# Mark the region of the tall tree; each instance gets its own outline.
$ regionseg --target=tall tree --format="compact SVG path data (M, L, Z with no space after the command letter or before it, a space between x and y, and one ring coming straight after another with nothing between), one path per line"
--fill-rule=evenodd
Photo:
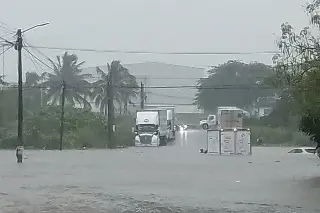
M83 106L83 108L87 108L91 109L91 105L86 98L90 93L91 84L86 80L91 77L91 74L83 74L81 68L85 61L78 63L78 57L74 54L69 54L66 51L62 57L57 56L57 62L50 60L52 64L53 68L53 73L44 72L41 76L46 80L41 85L42 87L47 88L46 94L49 97L52 104L56 104L61 102L61 95L63 88L63 82L65 85L65 98L67 103L73 106L77 103Z
M109 76L108 78L108 73L105 73L100 67L96 67L97 74L100 76L100 79L93 83L94 87L93 86L94 89L92 95L91 95L93 100L94 98L95 102L95 106L100 108L100 112L103 113L105 114L103 115L107 115L108 93L107 94L108 86L108 82Z
M47 81L43 82L42 86L49 89L47 91L47 96L52 99L52 104L56 104L59 100L61 107L60 130L60 150L62 150L64 127L64 107L66 99L74 108L76 102L80 104L83 104L83 108L87 109L91 109L91 105L86 99L87 96L90 95L90 83L85 79L92 76L87 74L82 74L81 65L85 64L82 62L78 63L78 57L74 54L68 54L66 51L62 57L57 56L57 63L50 60L53 66L53 73L43 73L42 77L47 77Z
M108 64L108 73L104 72L101 68L97 67L97 74L102 78L94 83L93 99L95 100L95 105L100 108L100 111L107 115L107 104L108 96L107 91L108 87L109 73L112 72L113 74L113 78L112 82L114 89L114 98L117 102L119 106L119 110L120 112L123 104L124 108L124 112L127 113L127 108L128 104L132 103L130 99L137 96L138 85L134 76L129 73L129 70L121 65L120 61L112 61L111 64Z
M24 84L25 89L24 90L24 107L25 113L29 114L32 113L39 111L41 106L42 102L46 102L45 98L43 99L41 86L39 84L40 79L41 81L41 76L34 72L27 72L26 75L26 80Z
M288 23L281 24L281 36L278 42L280 53L274 56L273 58L276 69L277 68L275 73L277 77L275 84L279 86L278 87L290 93L290 97L298 107L298 110L300 117L299 127L301 131L308 135L320 145L320 101L318 97L320 81L320 41L318 37L313 34L310 28L314 25L319 31L320 27L320 16L318 12L320 8L320 0L314 0L307 5L306 9L310 19L311 26L304 27L300 32L296 33L293 27Z
M272 67L259 63L253 63L247 64L237 61L228 61L228 62L220 65L208 71L209 77L204 79L200 79L198 83L199 87L195 100L199 107L209 111L214 111L217 106L237 106L243 108L250 106L258 97L267 96L271 96L275 94L276 90L269 90L265 88L260 88L259 86L263 85L265 78L272 74Z

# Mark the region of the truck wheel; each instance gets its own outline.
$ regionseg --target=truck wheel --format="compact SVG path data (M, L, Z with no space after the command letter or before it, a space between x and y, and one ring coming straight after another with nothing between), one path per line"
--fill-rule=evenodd
M168 139L166 138L164 138L163 142L163 146L166 146L167 144Z
M162 146L166 146L167 145L167 141L166 137L160 137L160 144L158 145Z
M204 130L208 130L209 127L208 124L207 125L206 123L202 125L202 127Z

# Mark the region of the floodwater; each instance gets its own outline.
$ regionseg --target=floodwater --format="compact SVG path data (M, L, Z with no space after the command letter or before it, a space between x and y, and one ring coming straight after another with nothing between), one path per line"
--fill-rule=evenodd
M189 131L182 134L178 133L176 141L166 147L146 148L133 148L114 150L44 151L25 151L25 158L24 163L20 165L16 164L15 153L11 151L0 151L0 212L8 213L15 212L35 213L42 212L75 212L79 213L122 212L130 213L137 212L222 212L318 212L320 208L320 160L312 155L287 155L288 148L253 148L253 156L217 156L200 154L198 149L206 147L206 133L202 131Z

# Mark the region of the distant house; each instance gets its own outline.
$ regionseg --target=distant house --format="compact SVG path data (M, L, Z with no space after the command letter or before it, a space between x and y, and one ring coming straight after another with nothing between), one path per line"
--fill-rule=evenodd
M272 112L276 103L276 101L280 99L280 97L276 96L266 97L261 97L257 98L257 100L253 103L253 107L252 114L253 116L258 118L262 117L267 116Z
M145 86L145 92L147 96L146 100L146 104L176 105L176 113L197 113L201 112L194 103L194 99L197 92L196 88L187 88L182 86L195 86L200 78L204 78L204 68L193 67L154 62L146 62L144 63L124 64L123 66L127 68L131 74L135 76L139 85L142 82ZM96 71L96 67L92 67L88 68L84 68L82 72L91 74L97 77ZM136 99L131 101L135 103L135 106L129 106L129 111L134 111L139 108L140 100ZM107 72L107 66L98 66L103 70ZM98 110L93 104L93 110Z

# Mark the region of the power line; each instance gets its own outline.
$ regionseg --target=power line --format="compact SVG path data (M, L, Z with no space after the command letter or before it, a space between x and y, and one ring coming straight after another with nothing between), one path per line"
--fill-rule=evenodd
M197 106L197 104L193 103L148 103L145 105L169 105L184 106Z
M30 54L24 54L27 55L27 56L33 64L37 71L40 72L41 67L39 70L39 68L36 64L36 62L32 57ZM43 69L42 72L44 72Z
M155 95L156 96L165 97L179 99L190 99L188 100L192 99L192 97L180 96L174 96L163 94L151 92L147 92L147 94Z
M144 88L155 89L177 89L186 88L202 90L207 89L217 90L232 89L238 90L242 89L246 90L255 88L256 89L278 89L273 87L267 86L245 85L221 85L206 87L199 86L193 85L185 85L183 86L147 86ZM76 85L68 85L67 83L67 87L72 88L89 88L87 89L94 88L101 88L101 86L89 85L82 85L84 86ZM125 86L119 86L115 85L112 87L117 88L137 89L139 89L139 87ZM43 88L45 89L49 87L38 85L34 86L24 86L24 88ZM7 87L11 88L15 88L16 86L15 84L10 84L12 85Z
M7 51L13 47L14 46L9 46L9 47L0 53L0 56L7 52Z
M41 49L58 50L62 50L69 51L67 50L76 51L88 52L105 53L115 53L136 54L146 54L167 55L243 55L264 54L273 54L280 53L277 51L268 51L248 52L213 52L215 51L209 52L192 52L194 51L186 52L171 52L151 51L143 51L135 50L131 51L115 50L102 49L84 48L63 47L43 46L35 46L31 45L26 47L28 47Z
M51 59L36 48L33 48L31 47L33 50L36 50L37 52L40 53L46 60L50 60ZM28 44L24 46L33 46L29 44L28 42L25 41L25 44ZM26 39L25 39L26 40Z
M46 71L42 68L44 64L46 64L45 67L51 67L48 65L39 58L37 58L39 57L35 58L35 55L31 54L30 55L31 51L27 52L29 53L28 55L34 65L38 72L39 72L41 71L37 68L40 68L42 72L44 72ZM43 54L46 59L51 60L48 57ZM27 44L29 43L25 42L23 42ZM53 70L52 68L49 70ZM40 63L38 62L41 61ZM37 64L38 66L35 65ZM35 50L37 50L36 48Z
M155 79L156 80L171 80L169 79L176 80L198 80L202 78L195 78L197 77L192 78L176 77L150 77L151 80ZM91 76L86 79L100 79L100 77L96 76ZM134 77L137 79L146 79L143 77ZM88 72L83 72L86 73Z
M54 69L48 65L36 56L30 52L27 48L24 48L29 54L42 64L51 70L54 71Z

